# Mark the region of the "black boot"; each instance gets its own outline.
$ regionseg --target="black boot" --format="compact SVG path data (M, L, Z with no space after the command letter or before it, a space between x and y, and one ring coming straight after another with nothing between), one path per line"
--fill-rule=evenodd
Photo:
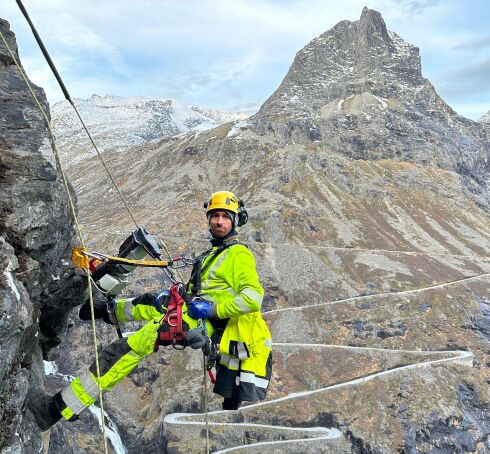
M241 401L235 396L233 396L229 398L224 398L222 405L223 410L237 410L241 405Z
M41 393L31 393L28 398L27 406L34 417L36 423L41 430L41 431L45 431L49 429L60 420L62 416L59 409L64 406L60 392L53 396Z

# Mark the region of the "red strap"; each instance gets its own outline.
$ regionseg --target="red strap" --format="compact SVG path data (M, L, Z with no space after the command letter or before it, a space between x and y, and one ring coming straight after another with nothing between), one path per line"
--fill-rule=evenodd
M186 332L183 332L182 325L182 307L184 303L184 300L179 292L180 284L175 282L169 290L170 295L170 299L165 316L162 321L162 324L167 324L169 328L168 331L161 331L155 343L154 351L158 351L159 341L163 341L175 345L182 341L186 338Z
M166 316L167 320L163 319L169 324L171 328L174 327L174 340L183 340L185 336L182 331L182 308L184 301L182 297L179 292L180 284L177 283L172 285L170 289L170 293L171 299L170 298L171 305L167 311Z
M215 384L216 382L216 378L214 372L212 370L208 370L208 375L212 384Z

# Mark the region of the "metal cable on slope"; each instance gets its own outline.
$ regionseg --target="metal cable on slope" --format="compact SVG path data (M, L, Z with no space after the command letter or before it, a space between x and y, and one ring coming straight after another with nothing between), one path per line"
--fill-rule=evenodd
M31 86L27 76L18 62L3 34L0 29L0 35L3 42L35 102L40 110L47 127L49 138L56 163L61 174L71 211L71 212L82 247L85 247L75 208L64 171L60 161L54 134L48 117ZM87 273L88 281L89 298L90 304L92 324L93 338L95 354L96 370L98 381L100 384L100 371L98 359L97 338L96 333L93 298L90 272ZM103 435L105 452L108 454L107 438L105 428L105 421L103 403L102 391L99 387L99 394Z
M481 273L481 274L460 278L445 282L415 289L390 292L378 293L367 295L362 295L335 300L327 302L323 302L302 306L287 308L276 309L263 313L264 317L267 314L276 313L286 311L299 311L310 308L326 305L357 301L370 298L392 296L403 294L408 294L421 292L437 288L442 288L447 286L465 281L477 279L484 277L490 277L490 273Z
M477 259L477 258L489 260L489 256L472 255L456 254L420 251L408 251L384 249L362 248L348 247L328 246L301 244L277 243L266 242L250 240L240 240L245 244L264 246L270 246L292 248L336 250L343 251L368 252L393 253L416 256L418 255L435 256L460 258ZM193 237L177 235L163 234L159 234L160 237L171 238L181 240L190 240L204 242L209 242L209 239L198 237Z

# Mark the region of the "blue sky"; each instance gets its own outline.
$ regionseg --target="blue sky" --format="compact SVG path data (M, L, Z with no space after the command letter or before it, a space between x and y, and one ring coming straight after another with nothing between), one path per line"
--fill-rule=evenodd
M107 0L23 0L72 96L86 98L94 94L178 99L186 104L252 113L273 93L285 75L297 51L341 20L358 20L364 5L381 12L389 29L420 49L423 75L429 79L446 102L461 115L476 120L490 110L490 0L376 0L371 2L354 0ZM46 89L50 102L59 101L62 96L14 0L2 0L0 16L10 22L12 30L16 33L22 62L32 80Z

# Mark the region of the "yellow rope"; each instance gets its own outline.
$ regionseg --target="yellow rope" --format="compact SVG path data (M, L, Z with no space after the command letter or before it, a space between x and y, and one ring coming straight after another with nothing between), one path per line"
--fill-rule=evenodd
M27 76L20 65L4 36L0 29L0 35L4 44L27 87L32 97L42 113L49 134L49 138L56 163L60 172L67 195L72 215L74 221L81 245L85 247L75 208L64 171L60 161L55 139L54 133L52 129L50 121L45 111L33 90ZM95 353L96 371L99 384L100 382L100 371L98 359L97 340L95 322L91 280L89 271L87 272L90 303L94 346ZM102 391L99 386L99 394L101 414L102 428L104 443L105 453L108 454L108 450L103 403Z

